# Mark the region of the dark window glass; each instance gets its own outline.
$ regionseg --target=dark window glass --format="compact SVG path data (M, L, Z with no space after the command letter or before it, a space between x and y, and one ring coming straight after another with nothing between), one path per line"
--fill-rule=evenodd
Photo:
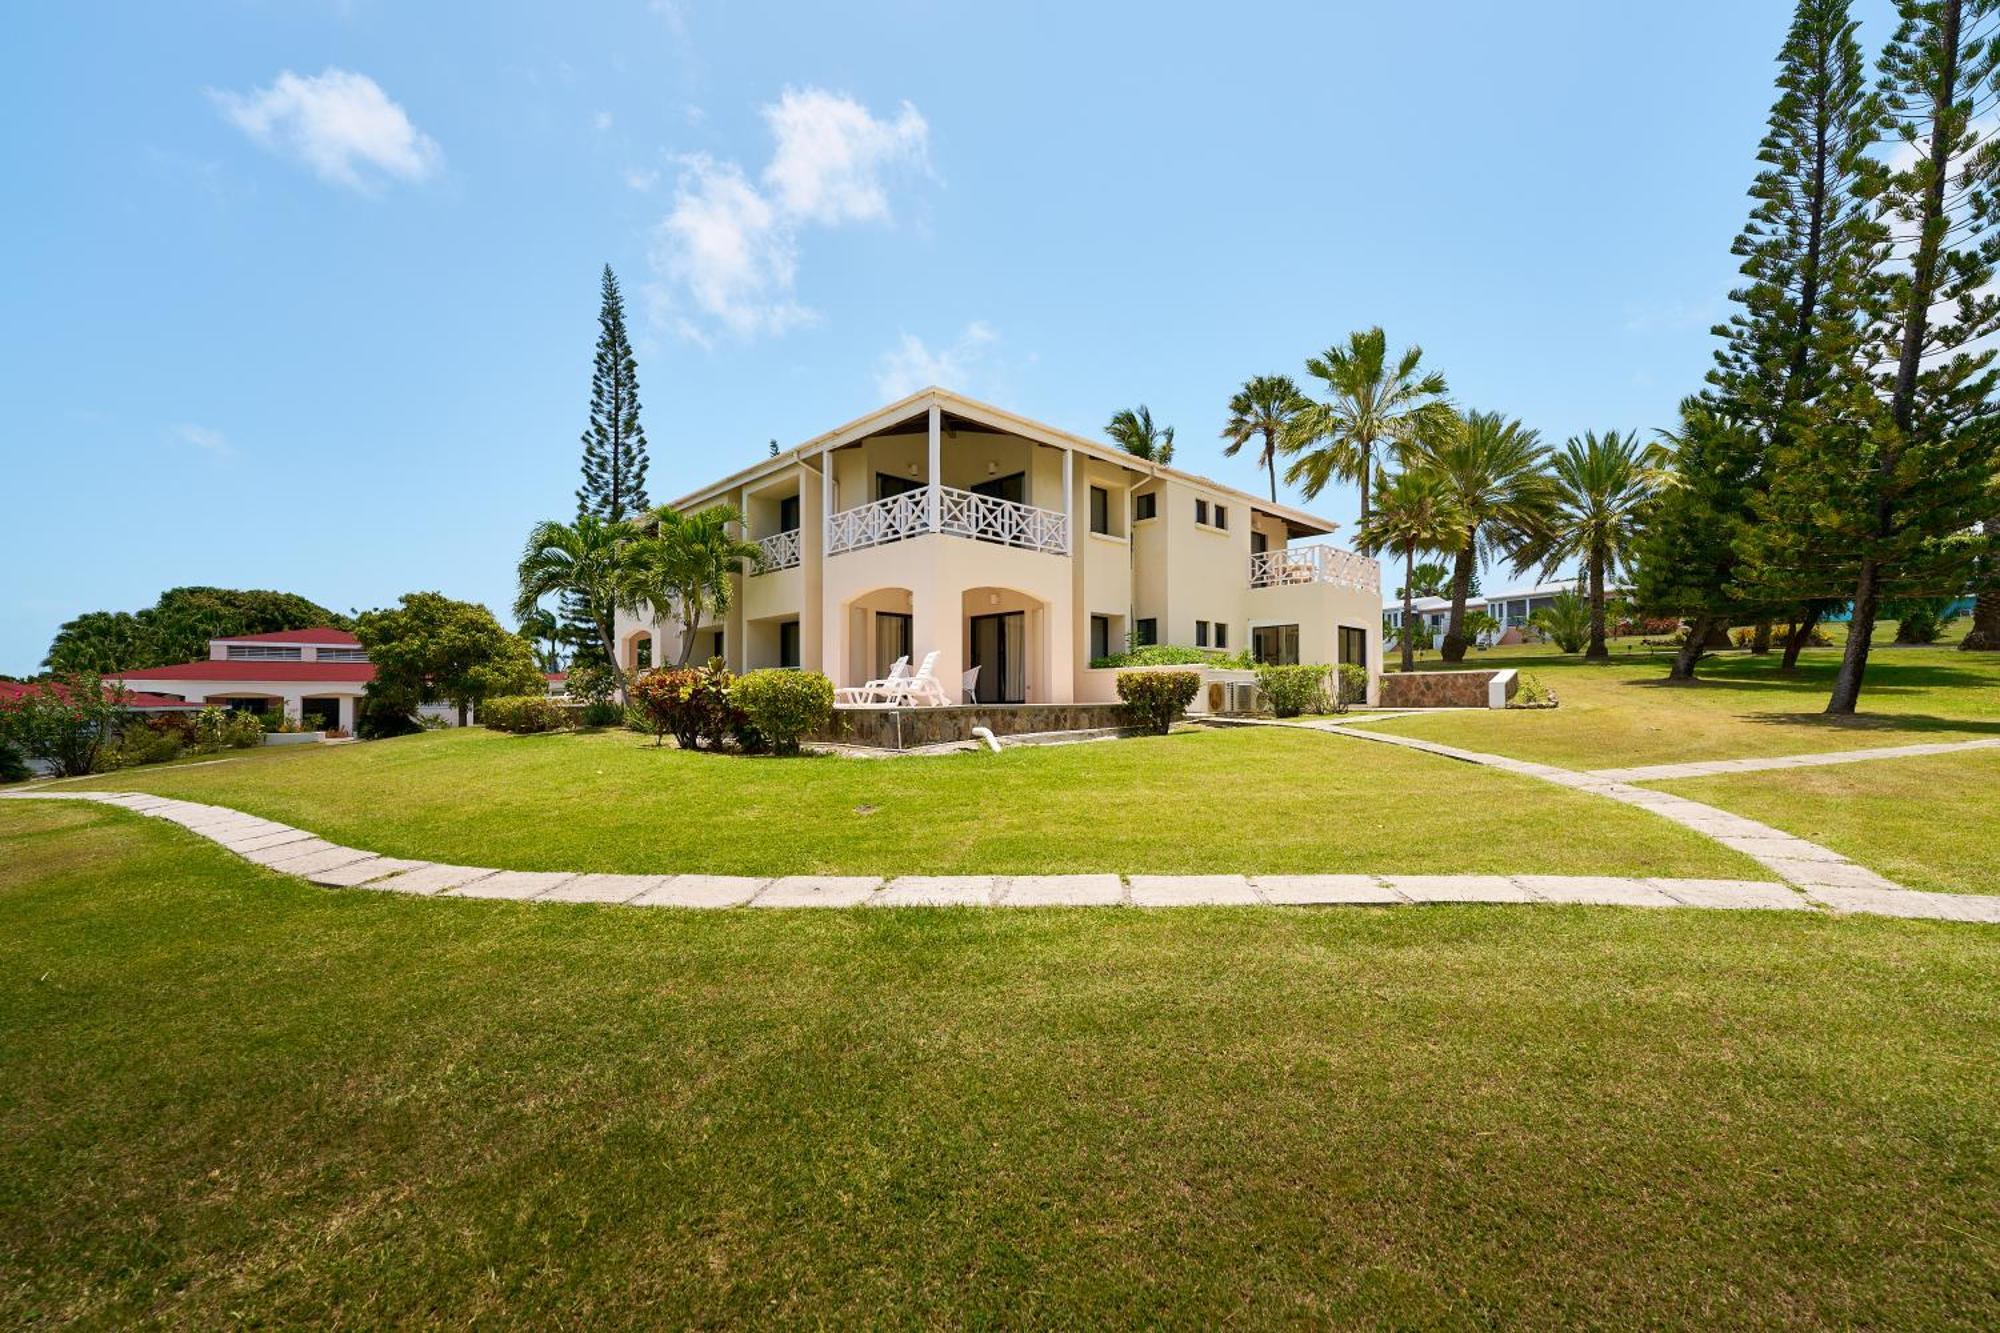
M1228 525L1228 511L1226 506L1218 504L1213 507L1213 524L1219 529L1226 529Z
M1253 553L1266 553L1270 547L1267 533L1253 530L1251 537L1251 549Z
M1198 524L1206 525L1209 521L1209 505L1207 500L1197 498L1195 502L1195 519Z
M1195 625L1195 647L1209 647L1209 622L1205 620L1196 620Z
M1252 631L1252 655L1258 662L1289 665L1298 663L1298 625L1255 626Z
M797 620L782 622L779 626L779 666L787 668L796 668L801 665L800 652L800 625Z
M779 531L784 532L797 531L800 526L800 500L798 496L791 496L780 500L779 519Z
M1094 533L1107 534L1111 531L1109 513L1109 492L1103 487L1091 486L1089 492L1089 513L1090 531Z
M1214 622L1214 647L1225 650L1228 646L1228 634L1226 622Z
M1367 668L1367 641L1365 631L1361 628L1342 626L1339 631L1339 662L1350 663Z
M1157 515L1157 492L1149 492L1135 496L1134 502L1134 520L1154 519Z
M1113 651L1111 645L1111 624L1109 616L1093 615L1090 619L1090 655L1093 660L1111 656Z
M878 472L875 477L877 501L919 489L923 484L913 478Z
M1157 643L1157 620L1152 618L1142 618L1136 621L1136 641L1138 646L1147 646Z

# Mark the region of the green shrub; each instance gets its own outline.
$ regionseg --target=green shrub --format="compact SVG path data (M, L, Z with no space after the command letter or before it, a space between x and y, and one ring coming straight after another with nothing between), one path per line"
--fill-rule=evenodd
M1547 606L1534 612L1529 620L1557 645L1562 653L1569 654L1581 651L1588 639L1590 630L1590 614L1588 601L1574 592L1567 590L1556 595Z
M832 715L834 694L831 681L821 673L786 669L767 669L750 672L737 679L729 690L731 699L763 742L778 754L796 754L802 738L826 726Z
M1279 718L1294 717L1306 712L1320 712L1326 709L1325 686L1330 667L1320 664L1263 664L1256 669L1257 681Z
M203 709L195 720L193 749L199 753L212 753L227 748L247 749L262 746L266 730L258 715L246 712L234 712L212 705Z
M0 783L9 783L22 781L31 776L31 772L21 751L10 742L0 739Z
M142 725L128 726L120 738L118 745L111 754L111 767L124 768L169 761L179 757L184 747L180 737L173 732L164 730L157 731Z
M1883 608L1884 615L1899 620L1894 642L1907 645L1924 645L1936 643L1942 636L1948 624L1949 612L1957 599L1945 598L1905 598L1889 600Z
M1337 688L1335 703L1338 710L1343 712L1348 706L1365 704L1367 699L1368 677L1365 668L1355 663L1342 663L1336 669Z
M1255 665L1247 651L1235 653L1176 645L1146 645L1119 654L1091 659L1090 666L1098 669L1171 665L1194 665L1225 669L1247 669Z
M482 725L489 729L518 734L544 733L569 728L574 720L570 709L561 701L546 695L511 695L484 700L479 706L478 719Z
M247 712L228 713L222 733L223 744L229 748L244 749L256 748L264 744L265 730L258 715Z
M0 741L16 747L25 756L49 763L60 776L81 776L97 770L122 721L123 691L115 685L107 686L98 675L86 672L67 672L0 700Z
M1199 673L1191 671L1127 671L1119 674L1116 680L1117 691L1137 725L1159 734L1166 734L1176 719L1183 714L1201 686Z
M1547 706L1556 702L1553 692L1535 676L1526 672L1520 672L1517 677L1517 692L1509 706Z

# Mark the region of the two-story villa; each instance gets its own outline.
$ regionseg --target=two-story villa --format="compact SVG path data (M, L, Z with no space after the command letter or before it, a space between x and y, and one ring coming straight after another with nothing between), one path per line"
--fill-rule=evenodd
M1137 642L1249 651L1261 661L1362 663L1373 681L1380 659L1380 588L1376 562L1313 540L1334 531L1327 520L932 387L674 501L677 511L727 503L745 515L747 534L763 552L755 569L741 576L723 623L699 627L691 661L722 657L734 671L788 666L820 670L841 687L884 675L897 657L938 653L935 675L955 698L962 684L979 704L1107 702L1116 699L1115 671L1089 665ZM624 666L642 668L678 659L681 627L628 616L617 627Z

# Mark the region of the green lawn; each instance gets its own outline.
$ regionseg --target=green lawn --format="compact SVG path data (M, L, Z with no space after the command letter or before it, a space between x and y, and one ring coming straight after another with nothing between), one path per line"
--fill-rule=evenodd
M628 732L512 737L472 728L336 748L275 749L219 764L130 770L91 783L227 805L388 854L520 869L768 874L805 873L1295 872L1582 873L1768 878L1754 863L1646 813L1490 770L1334 737L1269 729L1194 731L1167 737L931 757L779 760L678 752Z
M2000 756L2000 751L1974 751L1961 754L1864 762L1828 767L1762 772L1651 784L1761 821L1827 846L1911 888L2000 894Z
M1839 656L1831 649L1808 650L1794 676L1779 673L1780 657L1731 652L1704 663L1695 686L1667 685L1668 658L1619 657L1609 665L1589 664L1574 656L1500 658L1478 653L1466 665L1504 664L1528 671L1557 692L1561 707L1547 711L1457 712L1399 719L1366 725L1483 751L1585 769L1835 750L2000 735L2000 654L1967 654L1952 648L1879 648L1872 654L1860 717L1832 720L1821 715Z
M259 870L170 827L93 806L1 804L0 822L0 1325L106 1324L927 1325L1967 1326L2000 1324L1999 952L1985 927L1753 913L1512 908L691 913L454 901L318 889Z

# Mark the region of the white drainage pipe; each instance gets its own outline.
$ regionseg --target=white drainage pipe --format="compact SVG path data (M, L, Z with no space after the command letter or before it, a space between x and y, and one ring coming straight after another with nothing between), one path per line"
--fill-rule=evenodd
M994 753L1000 753L1001 747L989 727L982 726L973 727L971 734L974 738L981 741Z

